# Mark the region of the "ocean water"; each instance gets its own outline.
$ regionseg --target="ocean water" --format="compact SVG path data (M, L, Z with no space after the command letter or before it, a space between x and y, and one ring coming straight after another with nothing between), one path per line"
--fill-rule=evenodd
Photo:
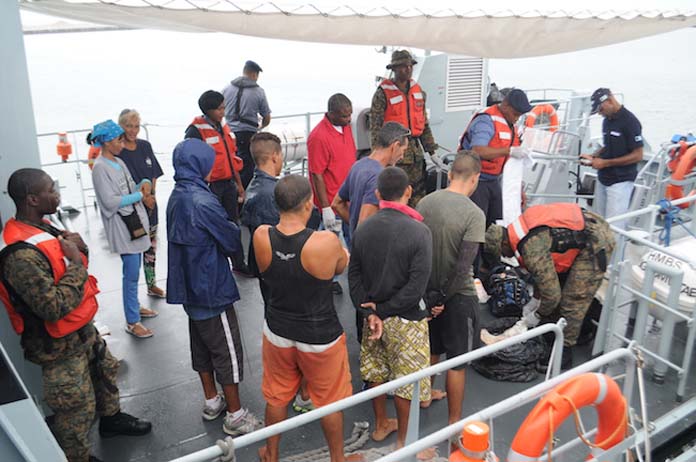
M254 59L264 68L259 82L265 89L274 115L324 111L328 97L335 92L345 93L357 108L369 106L375 87L375 77L383 74L388 58L374 47L292 42L216 33L201 34L137 30L24 36L37 129L39 133L87 128L107 118L116 118L122 108L136 108L141 114L143 122L161 125L150 129L150 138L157 152L168 153L181 137L186 126L198 112L197 98L205 89L220 89L239 74L245 60ZM623 94L625 104L642 122L646 139L655 147L675 133L696 130L696 54L692 45L696 42L696 29L692 28L621 44L546 57L489 61L489 75L500 87L511 86L522 88L559 88L591 91L601 85ZM56 162L55 137L39 139L43 162ZM73 140L80 155L84 156L87 148L81 135ZM287 124L278 121L270 126L271 131L281 132ZM287 123L302 127L301 119Z

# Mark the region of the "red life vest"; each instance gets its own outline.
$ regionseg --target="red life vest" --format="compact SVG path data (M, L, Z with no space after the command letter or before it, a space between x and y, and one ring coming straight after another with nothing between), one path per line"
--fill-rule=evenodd
M417 137L422 134L425 126L425 102L424 95L418 83L413 80L410 81L410 86L407 96L402 92L393 81L386 79L380 84L380 88L384 91L387 101L387 107L384 114L384 122L397 122L410 129L412 136Z
M521 145L519 135L514 126L510 126L501 112L497 104L485 109L476 114L471 120L462 137L462 141L473 121L478 117L484 114L489 115L492 120L495 132L487 147L496 148L506 148ZM502 157L498 157L492 160L487 160L481 159L481 172L487 174L496 176L501 174L504 166L509 156L507 155Z
M67 259L62 250L59 240L52 235L38 228L12 218L7 223L2 235L2 247L22 242L26 243L39 250L48 260L52 269L55 283L59 281L65 273L67 268ZM54 322L44 321L44 325L49 335L54 338L60 338L76 331L90 322L94 317L98 308L96 296L99 291L96 278L90 275L84 287L83 296L79 305L64 317ZM6 307L12 326L17 334L22 334L25 327L24 319L13 304L5 286L0 280L0 299ZM83 264L87 267L87 258L82 255Z
M518 249L521 244L532 230L539 227L562 228L574 231L583 231L585 227L585 220L581 209L577 204L567 203L554 203L550 204L533 206L528 208L514 221L507 226L509 243L519 263L523 266L523 261ZM569 270L581 249L577 248L570 248L563 253L552 252L551 254L554 264L557 273L564 273Z
M204 117L198 115L191 124L196 127L201 135L202 140L212 147L215 151L216 156L210 177L210 182L233 179L233 172L241 172L243 165L243 160L235 155L237 151L236 142L234 136L226 124L222 124L223 137L220 136L220 132L213 127Z

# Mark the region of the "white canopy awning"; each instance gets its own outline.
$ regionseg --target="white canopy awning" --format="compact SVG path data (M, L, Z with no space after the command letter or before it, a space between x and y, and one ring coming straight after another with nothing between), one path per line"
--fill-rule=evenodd
M260 37L313 42L367 45L405 46L487 58L517 58L554 54L602 46L667 32L696 25L696 11L633 11L629 12L553 11L499 11L442 9L373 7L357 10L350 6L318 7L308 4L291 6L286 2L251 4L247 1L219 0L19 0L21 9L76 20L122 27L159 29L192 32L225 32Z

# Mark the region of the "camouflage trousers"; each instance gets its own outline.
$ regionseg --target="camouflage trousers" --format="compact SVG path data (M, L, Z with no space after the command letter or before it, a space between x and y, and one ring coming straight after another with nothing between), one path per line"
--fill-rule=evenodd
M155 270L157 243L157 225L155 225L150 227L149 235L151 242L151 247L143 253L143 268L147 287L149 288L156 285L156 274Z
M118 369L118 361L111 355L102 338L97 335L95 345L83 354L71 357L42 366L43 388L46 403L54 413L54 422L51 428L59 444L70 462L85 462L89 460L90 445L88 435L96 413L102 416L110 416L120 411L118 390L116 386L116 377Z
M410 138L408 147L401 161L395 164L406 172L413 190L411 198L408 205L414 208L420 200L426 195L425 179L425 162L423 150L418 139L414 138Z
M594 297L602 282L605 272L600 267L600 252L604 252L605 262L609 261L615 245L614 236L608 224L601 218L591 212L585 212L586 226L589 237L589 243L577 256L566 276L565 284L563 285L559 309L551 313L537 313L546 321L556 322L560 317L564 317L567 322L564 332L564 346L570 347L576 344L585 317Z

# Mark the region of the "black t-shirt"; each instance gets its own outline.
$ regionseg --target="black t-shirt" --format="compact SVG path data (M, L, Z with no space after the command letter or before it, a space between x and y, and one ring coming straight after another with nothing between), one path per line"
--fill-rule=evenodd
M161 167L155 156L150 143L146 140L136 139L136 150L129 150L125 148L121 151L119 157L126 165L136 185L146 178L151 181L162 176L163 172ZM152 213L148 210L150 217L150 225L153 226L157 224L157 207Z
M611 118L605 118L602 127L605 151L599 156L604 159L611 159L621 157L630 153L637 148L643 146L642 129L641 124L634 114L622 106L620 110ZM616 183L628 181L634 181L637 175L637 164L616 167L609 167L598 171L598 178L601 183L606 186L610 186Z

